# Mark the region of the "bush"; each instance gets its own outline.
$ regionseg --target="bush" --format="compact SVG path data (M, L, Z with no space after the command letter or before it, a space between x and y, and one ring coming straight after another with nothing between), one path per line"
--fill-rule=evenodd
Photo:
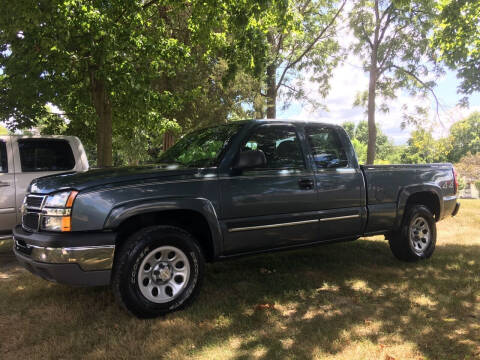
M458 188L458 190L463 190L465 187L465 182L463 178L459 178L458 183L459 183Z

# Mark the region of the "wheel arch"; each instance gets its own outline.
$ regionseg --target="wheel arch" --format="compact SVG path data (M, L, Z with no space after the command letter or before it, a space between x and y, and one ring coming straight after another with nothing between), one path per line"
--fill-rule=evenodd
M396 228L400 228L406 209L413 204L420 204L426 206L432 213L434 215L435 221L439 221L442 213L443 207L440 187L432 184L427 185L423 185L408 187L402 190L399 195L397 211Z
M157 225L165 225L176 226L190 232L198 240L207 261L212 261L218 257L221 252L222 244L222 237L220 227L214 206L209 200L201 198L195 199L166 199L145 201L143 200L135 201L120 205L112 209L105 222L104 228L112 230L117 233L117 246L121 246L130 235L142 228Z

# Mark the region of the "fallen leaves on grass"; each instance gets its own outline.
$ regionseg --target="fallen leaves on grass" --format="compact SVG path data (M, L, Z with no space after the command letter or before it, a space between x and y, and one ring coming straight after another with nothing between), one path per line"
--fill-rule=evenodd
M259 304L255 305L255 310L263 311L276 308L274 304L267 303L265 304Z

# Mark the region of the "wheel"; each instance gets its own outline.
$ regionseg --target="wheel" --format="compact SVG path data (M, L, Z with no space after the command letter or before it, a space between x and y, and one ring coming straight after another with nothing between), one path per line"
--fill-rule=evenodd
M436 243L436 223L432 213L428 208L422 205L415 204L407 208L401 227L399 231L390 235L389 240L389 244L392 252L397 259L404 261L412 262L431 257L435 249Z
M120 250L116 258L112 278L112 285L115 298L127 311L140 318L153 318L182 308L191 303L199 291L204 271L204 259L201 249L193 236L182 229L170 226L153 226L141 230L131 236Z

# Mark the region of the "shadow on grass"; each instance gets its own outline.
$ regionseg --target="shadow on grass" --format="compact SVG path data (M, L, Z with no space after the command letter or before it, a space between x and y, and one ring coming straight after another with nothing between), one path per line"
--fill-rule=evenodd
M45 338L77 338L66 342L66 351L86 351L85 342L92 349L111 348L113 356L152 356L177 348L172 357L206 354L213 349L229 349L232 358L248 358L257 350L259 358L311 358L313 354L338 354L352 343L365 341L375 344L391 344L411 343L421 355L431 358L466 358L480 356L480 313L478 304L480 300L480 246L441 245L432 259L414 264L401 263L393 258L385 241L360 240L356 242L258 256L211 264L207 268L205 282L200 296L191 307L160 319L141 321L128 316L116 306L108 289L71 288L59 285L50 285L28 275L22 277L31 288L19 290L20 280L0 288L0 309L10 308L11 316L0 310L0 318L9 322L28 318L29 325L12 331L23 331L18 336L35 346ZM31 317L43 313L32 309L32 305L47 312L49 317L37 319ZM15 300L20 295L23 301Z

